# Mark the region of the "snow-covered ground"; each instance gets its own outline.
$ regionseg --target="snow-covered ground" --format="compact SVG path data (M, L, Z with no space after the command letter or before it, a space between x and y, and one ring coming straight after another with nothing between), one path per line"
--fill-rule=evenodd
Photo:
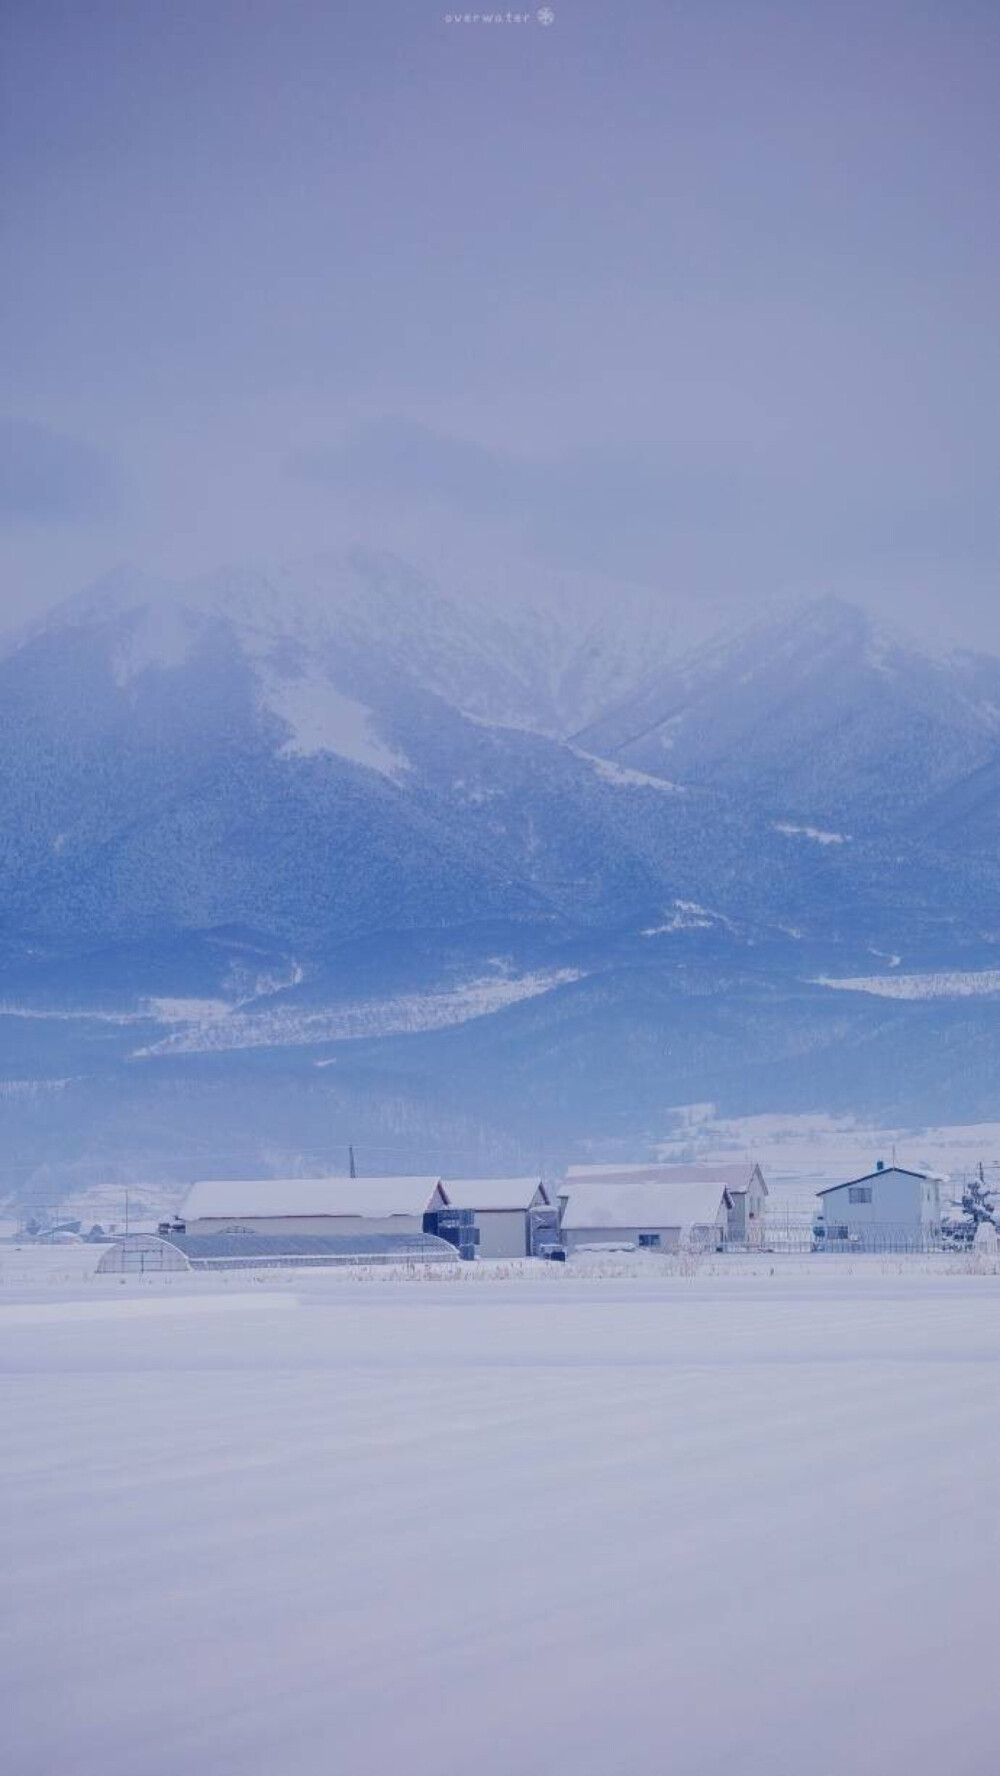
M199 1053L258 1047L308 1046L326 1042L355 1040L446 1028L496 1013L524 999L536 997L582 977L578 969L562 968L515 976L505 972L472 979L453 989L373 1000L312 1011L284 1007L264 1012L233 1012L220 1016L216 1009L206 1018L193 1017L186 1028L135 1051L134 1058L171 1053Z
M687 1106L676 1114L675 1126L656 1146L656 1156L665 1161L689 1159L717 1163L752 1158L760 1163L771 1190L844 1181L872 1170L878 1159L946 1176L974 1171L981 1161L990 1169L1000 1158L1000 1122L915 1127L867 1124L852 1116L774 1112L731 1119L717 1117L713 1104Z
M898 999L961 998L977 996L1000 996L1000 970L988 969L975 971L940 971L917 974L872 975L860 977L818 977L815 984L835 989Z
M340 1275L89 1280L68 1273L66 1254L6 1251L0 1270L5 1575L1 1722L16 1776L224 1776L468 1776L626 1776L984 1776L995 1768L1000 1719L995 1642L1000 1466L1000 1278L941 1261L631 1264L631 1274L532 1266L460 1267L460 1280L396 1281Z

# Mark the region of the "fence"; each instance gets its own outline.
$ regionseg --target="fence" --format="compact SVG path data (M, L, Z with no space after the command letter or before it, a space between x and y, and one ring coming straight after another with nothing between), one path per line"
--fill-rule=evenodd
M939 1228L913 1227L905 1224L873 1223L869 1225L835 1223L827 1226L822 1233L811 1224L805 1225L771 1224L765 1220L759 1244L754 1249L765 1252L801 1254L813 1252L841 1253L864 1252L879 1254L933 1254L952 1247L953 1242L945 1241ZM726 1251L747 1250L746 1246L726 1241Z
M881 1222L869 1223L836 1221L825 1225L810 1212L796 1207L767 1214L762 1222L757 1224L751 1241L736 1240L724 1235L717 1249L732 1254L752 1252L800 1255L825 1252L928 1255L956 1248L956 1242L945 1238L939 1226Z

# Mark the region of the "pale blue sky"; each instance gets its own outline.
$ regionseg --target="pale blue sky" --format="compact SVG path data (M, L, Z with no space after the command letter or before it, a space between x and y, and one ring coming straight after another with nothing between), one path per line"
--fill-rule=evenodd
M302 0L5 0L2 122L6 421L0 426L0 525L9 615L44 606L123 558L168 574L315 551L358 537L416 550L458 537L492 561L498 548L748 606L781 595L833 590L896 611L958 610L970 638L996 638L998 399L1000 8L990 0L561 0L553 25L448 25L445 6L411 0L349 6Z

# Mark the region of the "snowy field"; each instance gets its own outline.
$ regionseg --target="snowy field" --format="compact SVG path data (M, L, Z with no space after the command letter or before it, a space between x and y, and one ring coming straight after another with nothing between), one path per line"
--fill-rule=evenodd
M89 1280L61 1251L14 1253L0 1257L5 1599L0 1726L10 1776L516 1776L986 1776L1000 1765L996 1574L1000 1543L1000 1277L943 1260L722 1262L625 1267L463 1267L460 1282L328 1274Z
M805 1195L814 1208L813 1192L824 1185L848 1180L873 1170L877 1159L943 1175L974 1173L981 1161L991 1173L1000 1170L1000 1124L985 1122L922 1127L884 1126L864 1123L851 1116L770 1113L731 1119L717 1117L713 1104L689 1106L676 1114L676 1128L657 1144L658 1156L665 1161L693 1160L722 1163L753 1159L760 1164L771 1191L779 1199L786 1188Z

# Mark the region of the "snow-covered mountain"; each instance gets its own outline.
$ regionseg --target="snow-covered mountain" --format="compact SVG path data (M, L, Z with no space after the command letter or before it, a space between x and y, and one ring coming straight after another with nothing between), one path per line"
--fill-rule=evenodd
M913 817L938 796L995 761L1000 751L1000 661L987 656L927 650L871 621L861 610L831 598L739 633L720 636L681 659L656 665L633 691L579 734L580 744L633 768L679 775L686 781L732 787L821 833L842 822L874 833Z
M917 1101L939 1116L984 1113L997 1056L992 991L921 993L920 978L991 981L1000 959L1000 661L931 651L878 629L860 610L828 601L734 630L704 608L693 619L631 589L504 577L477 591L361 550L344 558L172 587L119 573L9 641L0 658L0 828L2 835L0 1078L26 1088L5 1098L11 1142L29 1166L41 1146L102 1140L161 1164L167 1104L182 1104L190 1142L315 1143L332 1116L422 1130L492 1128L487 1144L654 1125L671 1104L712 1099L735 1113L781 1108L895 1110ZM865 986L898 970L906 993Z
M564 573L546 575L520 564L470 581L456 564L438 579L389 553L361 550L276 566L266 573L233 569L194 581L166 583L132 570L120 570L60 606L18 641L62 629L102 630L113 643L116 677L124 684L151 667L175 667L191 654L207 627L222 626L253 662L263 690L308 746L322 734L337 751L337 719L326 705L326 686L364 683L382 694L404 681L482 719L559 734L580 728L633 688L641 673L665 663L712 629L715 612L672 605L647 591ZM350 717L345 711L343 739L350 746Z

